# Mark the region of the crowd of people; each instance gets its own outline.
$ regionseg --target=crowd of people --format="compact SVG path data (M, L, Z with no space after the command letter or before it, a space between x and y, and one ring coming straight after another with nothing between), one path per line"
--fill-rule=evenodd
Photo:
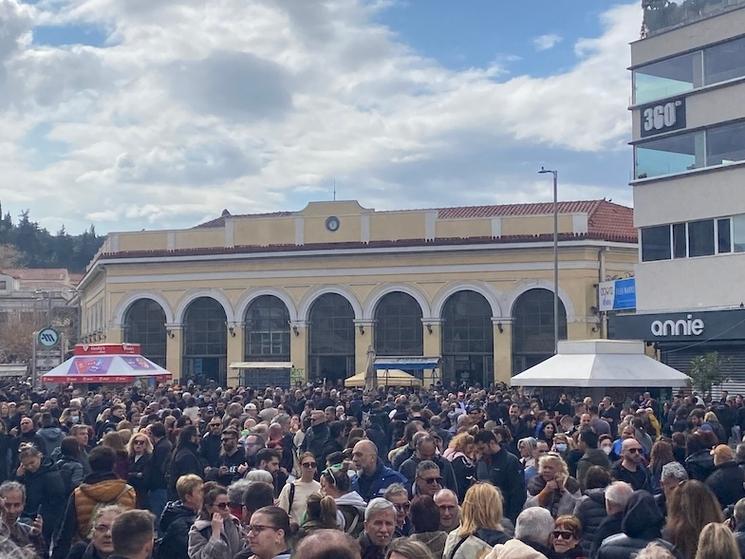
M322 559L712 559L745 558L745 443L740 443L745 424L745 407L741 396L712 399L681 393L662 403L647 393L596 401L567 393L545 398L501 385L487 390L472 387L419 389L385 388L369 391L310 385L293 389L160 386L147 390L132 386L86 392L72 387L55 391L14 384L0 389L0 556L61 559Z

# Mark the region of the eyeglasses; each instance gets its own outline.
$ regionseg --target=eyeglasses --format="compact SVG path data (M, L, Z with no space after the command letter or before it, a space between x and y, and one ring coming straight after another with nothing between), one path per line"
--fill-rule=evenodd
M303 463L302 466L309 469L315 469L317 465L316 464L315 462L310 462L306 463Z
M435 477L433 478L418 478L420 479L426 483L430 485L437 484L441 485L444 478L440 477Z
M635 453L641 453L642 449L640 448L630 448L629 447L628 452Z
M214 506L220 509L224 510L228 508L229 507L229 503L215 503Z
M256 533L258 534L265 530L269 529L273 530L277 530L280 529L272 526L258 525L250 525L248 526L247 527L247 533Z
M574 533L570 531L555 530L554 532L553 530L553 537L556 539L560 539L569 540L573 538L574 538Z
M410 502L405 502L407 503L397 503L399 504L394 503L395 508L399 511L408 511L410 508Z
M111 531L111 526L103 524L99 524L95 526L94 527L94 531L98 533L105 533Z

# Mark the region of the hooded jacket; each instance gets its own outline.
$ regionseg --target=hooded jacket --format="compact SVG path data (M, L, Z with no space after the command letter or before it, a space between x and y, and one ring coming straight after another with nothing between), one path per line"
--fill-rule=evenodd
M172 501L167 504L162 513L159 524L159 533L163 535L159 542L157 554L158 558L169 559L176 557L186 557L188 552L189 532L197 517L196 512L186 506L180 501Z
M627 504L621 525L622 533L606 538L598 550L598 559L627 559L637 552L644 548L647 544L660 538L660 532L664 519L653 497L649 492L641 490L633 493Z
M37 430L37 435L41 438L44 443L44 448L40 449L44 454L46 456L51 456L54 451L61 446L61 443L66 434L58 427L45 427Z
M352 537L358 537L364 527L364 516L366 507L366 503L356 491L352 491L334 499L337 506L337 523L339 527Z
M231 559L244 549L245 545L239 529L239 520L232 516L223 522L223 527L219 540L212 540L211 521L207 520L197 519L191 527L188 536L188 559Z
M36 472L27 472L17 480L25 486L26 492L26 503L23 515L32 519L39 511L45 521L43 527L43 534L46 541L50 541L52 535L64 513L65 502L67 497L64 481L57 467L49 461L44 461Z

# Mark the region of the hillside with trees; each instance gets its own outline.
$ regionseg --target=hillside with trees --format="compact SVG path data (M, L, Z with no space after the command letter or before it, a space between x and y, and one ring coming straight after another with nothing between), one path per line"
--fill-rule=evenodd
M22 267L45 268L66 268L74 272L82 272L101 246L105 237L97 235L93 225L86 231L77 235L69 235L63 227L53 235L30 218L29 210L24 210L14 222L9 212L3 213L0 205L0 265L0 269Z

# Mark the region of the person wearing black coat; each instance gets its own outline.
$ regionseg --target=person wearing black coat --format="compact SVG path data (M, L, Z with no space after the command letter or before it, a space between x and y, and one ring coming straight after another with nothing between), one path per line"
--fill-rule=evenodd
M8 480L13 477L12 466L15 458L14 453L16 450L13 438L5 432L5 424L0 420L0 482Z
M130 453L127 481L135 490L137 495L137 508L145 508L147 504L148 483L148 479L152 462L152 454L146 452L138 458Z
M219 457L220 459L222 422L217 417L213 417L208 424L209 431L203 436L200 445L200 455L208 467L218 467Z
M514 522L522 509L527 497L523 468L516 456L510 453L498 443L495 434L490 431L479 431L474 438L481 457L477 465L477 477L479 481L487 481L499 488L502 493L504 502L504 516Z
M67 494L64 481L57 467L49 460L44 460L43 454L37 449L29 446L21 451L19 457L21 463L16 471L16 480L24 485L26 490L26 504L24 510L24 516L34 518L39 513L43 520L43 535L46 542L51 542L53 534L63 518L67 499Z
M331 438L329 426L326 422L326 416L323 410L313 410L311 413L311 426L306 430L306 434L300 447L300 453L307 451L313 453L318 464L324 465L326 461L325 449Z
M652 541L658 541L663 544L667 543L660 539L664 519L653 497L648 491L638 490L633 493L627 504L621 525L622 533L606 538L599 547L597 559L627 559L643 549ZM668 543L667 548L673 548Z
M197 517L198 512L180 500L167 503L161 516L158 528L162 537L159 542L157 553L157 559L169 559L183 557L187 557L189 533L190 529Z
M168 485L169 493L174 499L176 496L176 483L179 477L188 474L194 474L204 478L205 472L204 464L198 454L199 436L195 426L190 425L183 428L179 434L177 444L174 449L169 469L169 478Z
M704 482L714 470L714 465L710 450L703 438L697 431L688 437L687 442L687 457L684 464L690 479L694 479L699 481Z
M167 478L169 461L172 453L172 443L168 440L164 425L160 422L156 422L150 426L150 436L153 446L153 450L147 478L148 502L148 510L157 517L158 519L168 499L167 492L168 485Z
M745 496L745 471L739 467L735 461L733 452L727 445L718 445L713 451L715 470L706 480L706 484L714 493L723 509L734 504Z
M582 497L577 503L574 510L574 514L580 522L582 526L582 534L581 545L585 552L589 553L596 533L599 527L607 517L605 501L605 488L592 488L585 491Z

